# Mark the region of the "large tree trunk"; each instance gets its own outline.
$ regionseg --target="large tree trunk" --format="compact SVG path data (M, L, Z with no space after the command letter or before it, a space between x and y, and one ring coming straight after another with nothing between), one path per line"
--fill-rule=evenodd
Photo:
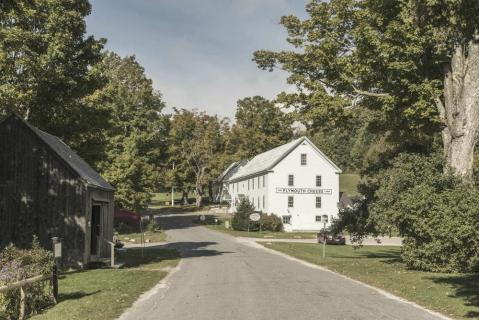
M196 207L198 208L202 207L203 197L203 191L201 189L203 188L196 188L195 191L196 203Z
M199 208L202 206L203 202L204 189L203 180L205 169L206 168L202 168L197 172L196 177L195 191L196 201L196 207Z
M182 201L183 205L188 205L188 189L186 188L184 189L182 189Z
M447 65L444 70L444 101L438 99L438 107L441 118L445 125L442 133L444 146L445 170L449 172L453 172L460 175L466 180L471 180L473 171L473 159L474 149L477 141L479 129L479 42L476 40L469 42L467 46L458 46L455 50L452 57L450 65Z

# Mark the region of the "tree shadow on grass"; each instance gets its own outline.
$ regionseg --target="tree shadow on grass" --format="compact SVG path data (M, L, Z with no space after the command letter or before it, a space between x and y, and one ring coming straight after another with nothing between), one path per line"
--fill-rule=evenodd
M380 262L388 263L392 264L402 262L401 256L399 251L394 249L384 249L371 251L370 249L366 248L360 248L355 250L353 254L346 254L342 255L340 254L334 255L334 258L343 259L380 259Z
M468 274L448 275L440 277L434 277L428 278L432 281L439 284L444 284L448 285L453 288L454 292L450 296L461 299L464 303L465 306L470 307L474 310L470 310L463 316L466 318L479 318L479 273L474 273L472 274Z
M81 299L81 298L89 296L94 295L101 292L103 290L98 290L91 292L87 293L83 291L72 292L68 293L59 293L59 302L62 302L68 300L74 300Z

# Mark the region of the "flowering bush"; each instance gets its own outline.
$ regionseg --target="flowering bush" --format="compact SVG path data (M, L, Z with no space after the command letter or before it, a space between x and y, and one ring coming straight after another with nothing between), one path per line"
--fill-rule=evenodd
M6 285L12 283L39 275L50 274L53 267L53 255L51 252L41 248L38 240L35 236L32 243L31 249L19 249L12 245L8 246L0 252L0 286ZM25 290L26 296L26 314L34 314L54 301L50 290L45 288L45 281L30 284ZM20 295L20 289L16 289L0 295L0 318L14 319L18 318Z

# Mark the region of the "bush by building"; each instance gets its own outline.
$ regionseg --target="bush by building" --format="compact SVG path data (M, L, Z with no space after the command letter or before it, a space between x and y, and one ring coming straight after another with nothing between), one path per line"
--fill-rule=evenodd
M256 222L250 221L249 216L256 211L254 211L254 206L247 198L242 199L232 220L232 227L234 230L245 231L265 231L278 232L283 231L283 226L281 218L273 214L267 215L269 214L260 213L260 220Z
M261 230L264 231L279 232L283 231L283 228L282 219L276 215L272 214L268 215L266 214L261 214L260 225L261 223Z
M0 252L0 286L41 275L51 274L54 260L52 252L46 250L40 247L39 240L35 236L30 249L19 249L12 245L8 246ZM29 285L26 291L26 306L25 315L37 314L41 310L54 302L53 296L49 285L49 281L43 281ZM20 295L20 289L15 289L7 292L6 294L0 295L0 318L13 319L17 319L19 315Z
M250 223L249 218L250 214L254 213L254 206L248 199L244 198L240 200L240 204L239 204L232 220L232 227L234 230L245 231L249 230L250 225L248 224Z

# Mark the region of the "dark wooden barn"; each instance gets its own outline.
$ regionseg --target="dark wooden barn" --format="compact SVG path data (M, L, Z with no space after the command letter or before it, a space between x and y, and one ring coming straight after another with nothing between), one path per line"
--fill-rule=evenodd
M0 122L0 249L11 243L24 248L31 243L33 236L37 235L43 247L51 248L51 237L61 237L64 264L79 266L108 257L111 250L106 240L113 241L114 188L107 182L69 147L58 138L40 130L13 113Z

